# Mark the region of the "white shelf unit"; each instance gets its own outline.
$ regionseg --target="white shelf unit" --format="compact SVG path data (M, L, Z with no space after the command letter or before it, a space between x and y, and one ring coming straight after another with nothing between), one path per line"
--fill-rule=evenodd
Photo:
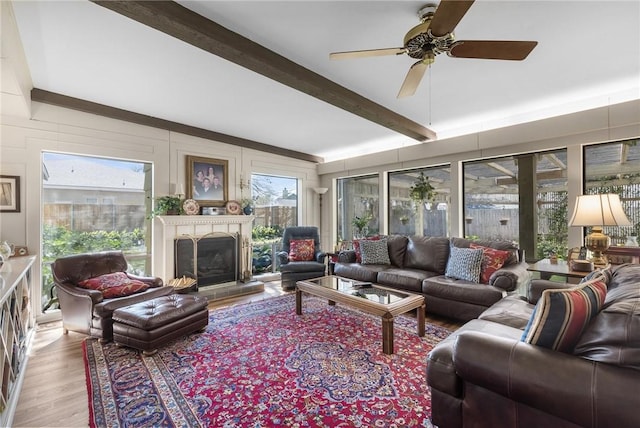
M27 256L11 258L0 267L0 426L11 426L15 412L25 372L29 349L35 332L35 316L32 304L32 268L37 256Z

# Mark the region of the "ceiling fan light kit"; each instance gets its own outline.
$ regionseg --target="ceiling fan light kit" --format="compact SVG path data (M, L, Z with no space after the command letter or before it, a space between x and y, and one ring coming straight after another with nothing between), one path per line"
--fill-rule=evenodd
M418 12L421 23L409 30L405 35L402 47L340 52L330 53L330 59L342 59L405 54L419 60L411 66L398 94L398 98L414 95L429 65L435 61L435 56L445 52L451 57L462 58L505 60L524 60L538 43L533 41L456 40L452 32L474 2L473 0L442 0L438 6L434 4L426 4Z

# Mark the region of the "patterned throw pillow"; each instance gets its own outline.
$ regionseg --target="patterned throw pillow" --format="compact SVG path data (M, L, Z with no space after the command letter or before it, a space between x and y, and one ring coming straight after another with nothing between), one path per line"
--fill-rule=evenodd
M380 236L371 236L373 237L369 237L358 240L353 240L353 247L356 257L356 262L358 263L362 263L361 252L361 247L360 243L363 241L375 241L380 240Z
M452 278L470 281L475 283L479 283L483 256L483 249L461 248L450 246L450 253L446 268L445 275Z
M107 274L81 281L78 285L83 288L100 291L103 295L104 298L124 297L133 294L147 290L150 286L143 282L129 278L124 272L114 272L116 273Z
M557 290L553 289L545 290L540 298L522 335L521 341L535 345L567 353L571 353L591 319L600 311L606 297L607 287L601 276L573 288Z
M485 284L489 283L490 278L493 273L502 268L505 262L510 256L511 252L503 250L499 250L490 247L482 246L471 242L470 248L483 250L483 258L481 266L481 271L480 282Z
M291 240L289 244L290 249L289 256L290 261L312 261L314 258L314 239L302 239L300 240Z
M374 264L389 265L391 264L388 252L387 241L385 240L362 240L360 244L361 248L361 252L362 264Z

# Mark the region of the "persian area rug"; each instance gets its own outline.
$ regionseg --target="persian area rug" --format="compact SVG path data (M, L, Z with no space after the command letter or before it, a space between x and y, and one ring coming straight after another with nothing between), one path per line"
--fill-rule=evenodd
M287 295L253 303L212 310L207 330L172 342L152 356L146 357L131 349L88 339L83 343L89 401L91 427L115 426L158 427L164 426L203 427L430 427L430 395L426 381L426 356L433 346L451 333L447 329L427 324L425 338L417 337L416 317L402 316L395 319L395 355L383 355L381 319L340 305L329 306L326 300L303 295L303 316L295 315L295 295Z

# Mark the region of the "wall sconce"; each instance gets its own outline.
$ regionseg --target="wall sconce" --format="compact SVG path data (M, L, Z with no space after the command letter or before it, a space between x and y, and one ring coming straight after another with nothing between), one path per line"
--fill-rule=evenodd
M241 173L239 182L239 186L241 190L243 190L247 188L249 188L251 180L246 178L244 173Z

